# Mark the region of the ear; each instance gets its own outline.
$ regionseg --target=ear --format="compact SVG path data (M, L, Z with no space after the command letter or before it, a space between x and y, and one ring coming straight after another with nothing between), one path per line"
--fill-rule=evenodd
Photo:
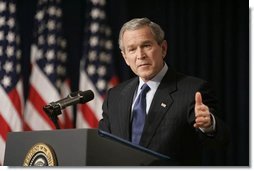
M126 55L124 51L121 51L121 53L127 65L129 66L128 57L127 59Z
M162 55L164 59L167 53L167 47L168 49L167 45L168 47L167 42L168 41L164 40L161 45L162 51Z

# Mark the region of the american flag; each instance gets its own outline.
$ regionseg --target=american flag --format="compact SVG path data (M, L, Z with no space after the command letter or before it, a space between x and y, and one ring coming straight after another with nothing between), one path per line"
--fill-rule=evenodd
M112 57L113 45L111 38L111 30L107 23L106 6L106 0L87 0L86 9L84 41L84 46L83 55L81 60L80 71L80 80L79 89L84 90L91 89L95 95L95 99L83 105L78 105L76 124L77 128L97 128L99 119L101 119L103 99L107 90L111 87L117 84L118 80L115 74L114 69L114 62Z
M0 149L0 165L4 164L3 163L5 148L5 144L8 132L15 131L23 131L23 121L22 117L24 100L23 97L23 85L21 75L21 67L20 63L21 57L21 52L19 49L19 36L17 32L16 21L16 0L1 0L0 3L0 100Z
M31 48L31 59L32 69L30 79L30 83L29 94L25 110L25 125L26 130L46 130L55 129L55 126L51 120L43 110L43 106L53 101L56 101L67 96L70 92L70 83L67 77L66 62L67 64L67 55L64 51L66 47L66 42L63 37L62 32L62 17L61 0L39 0L37 6L37 11L35 17L35 23L34 42ZM72 127L73 120L72 111L71 107L65 110L62 115L59 115L59 124L61 128L68 128Z

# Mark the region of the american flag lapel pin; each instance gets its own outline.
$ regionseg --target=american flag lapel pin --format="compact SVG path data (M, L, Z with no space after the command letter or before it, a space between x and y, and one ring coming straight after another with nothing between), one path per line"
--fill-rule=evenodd
M166 104L162 102L161 105L161 106L165 108L166 106Z

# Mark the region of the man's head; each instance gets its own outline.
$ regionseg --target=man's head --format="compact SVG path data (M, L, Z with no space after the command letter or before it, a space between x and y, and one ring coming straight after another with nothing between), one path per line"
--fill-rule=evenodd
M164 32L159 25L153 22L146 18L136 18L124 24L120 32L119 37L119 46L126 63L130 66L133 72L144 80L145 82L151 79L163 68L164 62L164 57L166 56L167 48L167 43L164 39Z
M151 29L151 31L154 36L154 37L158 44L161 44L163 42L165 34L164 33L164 32L159 25L153 22L147 18L135 18L125 23L122 27L119 34L119 38L118 43L119 43L119 47L121 50L121 51L125 50L123 48L122 37L125 31L136 30L142 27L147 26Z

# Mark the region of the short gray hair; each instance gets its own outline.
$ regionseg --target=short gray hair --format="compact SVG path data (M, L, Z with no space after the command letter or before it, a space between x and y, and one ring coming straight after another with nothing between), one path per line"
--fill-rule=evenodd
M164 32L159 25L153 22L147 18L135 18L125 23L122 27L119 34L119 38L118 43L119 43L119 47L121 50L125 50L123 48L122 38L125 31L130 30L135 30L143 27L146 26L150 27L151 31L155 38L155 39L159 45L160 44L163 42L164 38Z

